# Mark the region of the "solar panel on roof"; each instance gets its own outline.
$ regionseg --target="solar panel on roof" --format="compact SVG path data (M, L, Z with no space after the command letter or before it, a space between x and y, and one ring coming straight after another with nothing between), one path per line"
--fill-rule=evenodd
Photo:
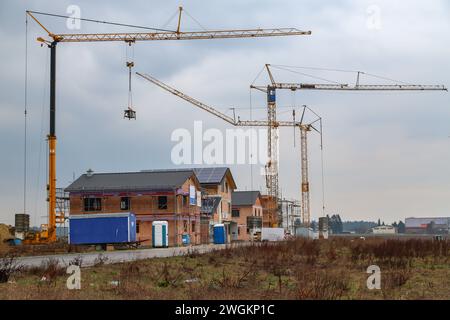
M201 184L202 183L220 183L227 170L227 168L223 167L215 167L211 168L196 168L194 169L197 176Z

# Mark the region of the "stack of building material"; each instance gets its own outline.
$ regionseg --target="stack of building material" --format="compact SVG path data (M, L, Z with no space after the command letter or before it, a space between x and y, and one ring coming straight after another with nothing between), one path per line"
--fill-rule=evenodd
M4 224L0 224L0 245L4 245L6 240L7 241L15 238L10 234L10 227Z

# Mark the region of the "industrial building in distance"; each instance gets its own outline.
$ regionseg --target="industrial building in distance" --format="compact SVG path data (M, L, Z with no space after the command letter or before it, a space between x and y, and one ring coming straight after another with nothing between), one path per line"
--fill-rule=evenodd
M411 217L405 219L405 233L410 234L449 234L450 228L450 217L425 217L419 218Z

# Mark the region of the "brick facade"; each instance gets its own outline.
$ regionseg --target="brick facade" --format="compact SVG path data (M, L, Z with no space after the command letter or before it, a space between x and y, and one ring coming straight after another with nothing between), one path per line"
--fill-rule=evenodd
M137 220L137 241L143 241L142 245L151 245L152 233L152 222L157 220L168 221L169 229L169 246L182 245L182 234L189 234L191 240L191 244L200 244L201 239L200 218L200 207L196 205L189 205L189 185L195 186L196 190L200 192L200 185L194 174L193 176L185 181L183 185L174 190L166 190L138 191L128 190L109 192L70 192L70 214L81 214L129 212L133 212L136 216ZM85 198L100 198L101 204L101 210L85 210ZM121 206L121 200L127 197L129 200L129 206L125 208ZM162 200L167 199L167 202Z
M232 206L233 211L238 212L240 216L236 217L236 216L232 217L232 221L237 224L237 236L238 240L247 241L251 240L251 233L247 225L247 218L250 217L263 217L263 208L261 204L261 200L260 197L257 197L253 205L241 205L243 206L235 205Z

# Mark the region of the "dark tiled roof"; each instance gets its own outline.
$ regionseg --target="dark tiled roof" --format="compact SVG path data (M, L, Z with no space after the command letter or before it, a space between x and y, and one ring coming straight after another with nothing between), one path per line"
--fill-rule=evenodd
M190 170L194 171L200 184L209 185L215 185L220 184L223 180L227 173L230 175L232 185L231 186L232 190L236 188L236 184L229 168L227 167L203 167L199 168L190 168L174 169L170 169L164 170L168 172L175 171L173 172ZM142 172L150 172L153 170L142 170Z
M260 195L260 191L236 191L232 193L232 206L249 206L254 205L257 199Z
M190 178L194 174L193 170L185 169L187 170L151 170L139 172L109 173L93 173L90 177L86 174L82 175L64 190L68 192L106 190L169 190L182 186L186 180Z

